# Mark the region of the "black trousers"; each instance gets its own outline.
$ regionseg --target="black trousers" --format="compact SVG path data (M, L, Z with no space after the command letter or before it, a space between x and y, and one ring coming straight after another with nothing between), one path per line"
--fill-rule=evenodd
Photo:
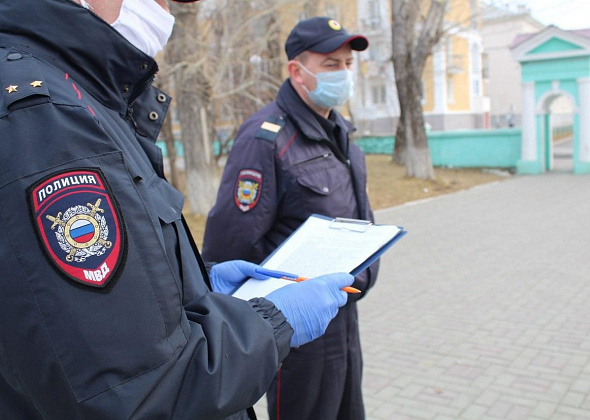
M359 334L357 308L355 302L350 302L342 308L330 324L325 334L312 342L291 350L274 379L267 393L268 412L270 420L365 420L362 393L362 358Z

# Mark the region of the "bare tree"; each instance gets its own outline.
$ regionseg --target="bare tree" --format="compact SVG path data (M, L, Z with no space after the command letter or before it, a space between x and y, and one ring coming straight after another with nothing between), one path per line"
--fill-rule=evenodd
M314 16L317 16L319 12L319 2L316 0L305 0L304 2L303 9L304 15L306 18L310 18Z
M196 214L206 214L214 202L218 185L217 163L213 151L213 146L219 126L237 127L242 121L274 96L280 85L280 45L278 39L278 23L275 15L276 3L270 0L246 1L224 1L208 9L197 4L179 6L173 3L169 6L176 19L175 29L165 52L165 58L161 73L162 83L171 86L180 129L180 139L185 151L186 192L190 211ZM259 57L260 69L253 65L252 57ZM164 138L173 137L164 131Z
M171 70L176 98L176 108L180 127L181 141L184 147L185 170L187 193L190 211L197 214L206 214L211 206L215 199L218 181L211 145L212 129L210 122L211 87L209 81L198 64L200 57L194 52L200 50L193 44L200 39L198 19L199 8L195 5L189 5L179 6L171 3L171 10L176 18L176 23L167 52L168 62L177 63Z
M434 172L428 147L421 101L422 97L422 76L427 59L432 53L433 49L440 40L444 32L443 26L445 10L448 0L391 0L392 22L392 45L393 53L392 57L400 106L400 116L397 129L395 145L393 157L395 162L406 165L406 176L424 179L434 179ZM421 12L427 10L426 16Z

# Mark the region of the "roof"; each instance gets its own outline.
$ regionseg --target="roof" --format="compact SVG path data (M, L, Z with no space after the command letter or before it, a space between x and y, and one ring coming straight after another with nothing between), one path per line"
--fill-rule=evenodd
M549 28L554 28L559 30L563 32L575 35L586 38L590 40L590 28L585 29L571 30L563 30L553 25L549 25L546 29L536 33L528 33L518 34L513 41L510 47L512 49L543 32L544 32Z
M518 19L523 19L527 21L531 24L540 28L546 26L531 16L531 11L526 5L510 3L496 5L496 2L492 0L491 3L481 2L481 18L484 25L487 23L490 24L498 22L510 21Z

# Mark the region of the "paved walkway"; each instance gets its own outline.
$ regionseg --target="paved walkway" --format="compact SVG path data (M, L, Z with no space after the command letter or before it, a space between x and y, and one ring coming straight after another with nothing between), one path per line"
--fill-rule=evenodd
M379 284L360 306L365 368L364 385L368 419L590 419L590 177L565 174L549 174L540 176L518 177L432 200L377 212L378 222L403 225L410 233L384 256Z
M557 419L590 419L590 176L554 173L540 176L520 176L434 199L405 205L376 212L377 222L404 226L410 233L383 256L379 281L373 290L359 305L365 367L363 387L368 420L425 419ZM256 406L260 418L265 419L264 402Z

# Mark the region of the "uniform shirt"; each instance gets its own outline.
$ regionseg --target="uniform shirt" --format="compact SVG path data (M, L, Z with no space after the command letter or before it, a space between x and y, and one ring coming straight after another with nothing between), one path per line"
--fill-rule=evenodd
M324 117L314 112L313 114L326 133L328 140L335 144L340 150L340 151L344 152L343 148L337 143L336 139L340 139L340 127L336 124L335 119L336 119L335 114L336 113L330 112L328 118L324 118Z
M246 302L209 291L206 274L181 217L183 196L164 180L161 150L154 144L171 98L150 86L158 67L154 61L134 47L101 19L69 0L1 0L0 11L0 249L0 417L10 419L126 419L130 418L189 419L246 418L244 410L260 399L288 350L292 329L273 304L263 299Z

